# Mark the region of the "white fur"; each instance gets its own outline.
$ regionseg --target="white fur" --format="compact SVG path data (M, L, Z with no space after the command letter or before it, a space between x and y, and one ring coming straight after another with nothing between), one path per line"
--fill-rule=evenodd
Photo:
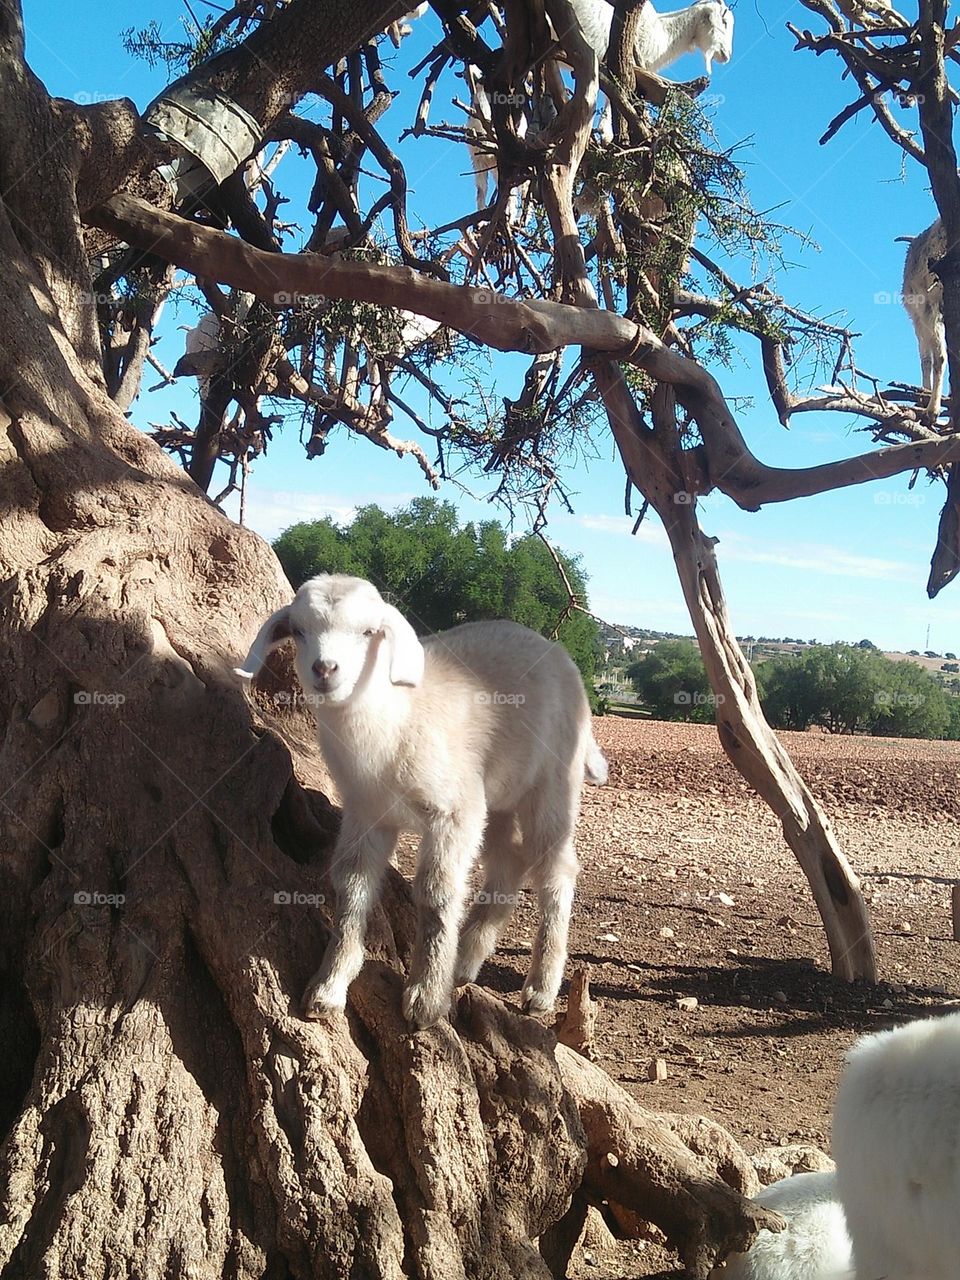
M509 621L471 623L419 640L405 619L365 580L339 575L321 575L305 583L292 601L263 624L240 673L255 676L269 651L288 638L295 638L297 674L315 714L321 748L341 795L344 819L330 869L336 892L335 928L324 959L305 996L305 1013L313 1018L344 1008L348 986L361 968L367 920L400 830L422 835L414 891L418 917L417 936L403 1006L406 1017L419 1028L432 1025L447 1011L455 982L472 981L489 955L527 877L536 883L543 916L521 1000L528 1011L542 1012L553 1006L563 975L569 919L578 867L573 840L583 776L598 784L606 781L606 764L592 736L589 707L579 672L563 647ZM485 880L460 937L470 871L478 854L484 860Z
M768 1185L755 1198L755 1202L776 1212L786 1219L787 1227L781 1232L761 1231L750 1250L729 1256L725 1266L714 1270L711 1280L853 1280L850 1239L846 1229L843 1211L837 1197L835 1175L831 1171L797 1174Z
M637 67L656 72L670 66L686 53L702 51L707 74L712 74L712 61L727 62L732 55L734 14L723 0L696 0L686 8L660 14L648 0L641 9L634 52ZM571 0L584 37L602 61L609 42L613 13L612 5L605 0ZM470 128L489 132L490 110L476 68L468 68L468 82L471 87L472 114L468 122ZM495 158L488 152L471 146L470 150L477 191L477 208L486 208L488 175L497 173ZM600 127L604 142L612 141L612 127L608 104L602 114Z
M915 329L920 355L923 387L930 392L926 411L935 419L940 413L947 356L942 304L942 284L930 268L930 260L941 258L946 251L946 235L939 217L929 228L912 240L906 256L903 283L902 300Z
M952 1280L960 1274L960 1012L938 1018L922 1019L896 1029L864 1037L850 1051L835 1105L832 1144L837 1166L837 1182L853 1244L857 1280Z

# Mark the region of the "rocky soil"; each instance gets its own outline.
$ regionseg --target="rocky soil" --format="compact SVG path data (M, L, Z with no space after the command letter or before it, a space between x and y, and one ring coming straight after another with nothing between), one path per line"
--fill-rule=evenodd
M835 981L829 973L826 946L811 895L770 811L746 786L722 755L712 726L679 725L607 717L596 721L596 735L612 766L609 785L585 791L579 841L582 866L568 968L590 965L592 993L601 1001L596 1047L601 1065L651 1108L705 1113L726 1126L751 1153L766 1146L803 1142L829 1150L830 1109L845 1050L859 1033L960 1004L960 944L952 939L951 888L960 875L960 744L794 734L782 735L796 763L832 818L843 848L862 880L873 917L882 983L872 988ZM480 982L515 998L536 921L535 904L527 894ZM611 1280L669 1274L670 1257L653 1245L591 1250L579 1273ZM650 1082L650 1063L659 1058L666 1062L666 1080ZM689 996L697 1001L692 1011L678 1003Z

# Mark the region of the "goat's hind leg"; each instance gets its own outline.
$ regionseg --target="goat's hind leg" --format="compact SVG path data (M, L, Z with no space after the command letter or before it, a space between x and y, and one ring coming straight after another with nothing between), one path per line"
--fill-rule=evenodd
M520 894L526 870L522 844L514 813L490 814L480 856L484 864L484 886L477 894L460 937L455 985L475 981L484 962L494 952L499 935L512 913Z
M537 887L541 920L533 946L530 968L521 993L522 1008L529 1013L547 1012L553 1007L561 985L566 961L569 925L579 868L574 843L574 831L579 804L579 777L574 791L559 785L552 795L545 789L538 798L538 804L523 829L531 851L539 854L531 872Z
M927 358L929 362L928 384L930 392L927 408L928 416L935 421L940 415L947 360L945 329L941 318L935 325L931 336L928 340L930 344Z
M343 1011L348 988L362 967L367 922L378 895L380 884L396 843L397 830L382 828L370 828L345 813L330 868L330 876L335 892L334 928L321 965L308 984L303 1001L304 1017L317 1020L332 1012Z
M433 1026L448 1010L452 995L458 943L470 872L481 845L486 814L482 794L454 813L433 815L421 843L413 890L417 913L417 931L408 985L404 990L402 1004L404 1016L417 1028Z
M526 1013L544 1013L553 1008L562 982L566 960L569 924L575 892L578 868L572 839L561 848L553 864L538 873L538 896L541 913L541 922L534 943L530 968L521 995L521 1005Z

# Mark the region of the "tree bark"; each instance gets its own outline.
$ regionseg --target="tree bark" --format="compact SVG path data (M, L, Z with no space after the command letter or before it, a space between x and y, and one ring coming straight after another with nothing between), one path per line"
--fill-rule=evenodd
M0 552L3 574L1 817L4 856L2 1024L8 1031L3 1112L10 1126L0 1160L0 1267L8 1277L220 1276L546 1276L535 1239L566 1210L586 1160L580 1120L556 1068L552 1035L477 991L462 998L456 1026L411 1039L399 1012L399 973L373 961L354 988L349 1019L332 1032L301 1021L295 1002L325 945L323 853L334 830L328 811L305 803L285 741L305 743L313 736L281 699L248 702L231 672L254 621L281 603L289 589L263 541L223 518L160 450L126 423L53 328L50 299L4 218L0 230L8 275L0 293L4 536ZM370 950L396 967L409 942L410 907L395 884L390 914L379 912Z
M413 310L496 350L543 354L571 344L616 356L674 388L677 398L697 420L703 439L702 451L689 454L701 464L685 478L690 494L705 494L717 487L746 510L757 511L765 503L786 501L918 469L935 469L960 457L960 435L889 446L835 462L795 469L766 466L752 454L714 378L701 365L664 344L652 331L620 315L596 307L586 278L582 252L567 234L563 259L567 287L581 306L540 299L509 300L487 289L447 284L407 268L336 261L313 254L276 254L261 252L235 238L152 207L136 197L120 196L89 212L89 222L132 244L140 245L186 269L253 293L271 306L289 306L296 296L316 294Z
M336 814L316 789L314 733L292 699L293 671L280 660L248 695L232 672L258 620L288 597L289 587L264 541L221 516L189 478L108 399L95 333L85 312L80 222L70 189L84 157L63 137L64 170L38 173L50 208L70 215L50 221L62 252L52 257L9 200L0 205L0 498L4 519L0 548L0 869L0 1020L5 1048L0 1069L0 1270L8 1280L113 1280L119 1276L205 1280L539 1278L563 1274L592 1147L584 1127L601 1072L586 1092L561 1070L553 1034L475 987L462 992L450 1023L412 1037L400 1013L401 972L413 934L407 886L394 873L369 931L370 960L352 989L346 1017L334 1028L302 1021L297 1000L328 938L324 860L336 830ZM714 1230L698 1213L673 1211L669 1192L644 1203L624 1191L624 1212L663 1221L699 1278L730 1243L746 1240L763 1220L659 1120L622 1102L621 1126L653 1180L696 1204L712 1196L726 1207ZM8 74L23 48L10 7L0 17L0 61L11 97L0 131L0 171L8 176L22 137L45 136L52 111L33 80Z
M614 437L630 479L658 513L669 538L683 592L717 704L716 717L719 739L731 762L780 818L784 835L809 882L824 925L834 974L848 980L877 981L876 957L868 915L859 882L841 850L828 819L763 716L752 670L741 650L729 617L714 551L715 540L703 534L696 517L695 488L684 469L691 457L680 450L671 388L660 386L654 396L654 431L644 428L618 367L605 362L597 374Z

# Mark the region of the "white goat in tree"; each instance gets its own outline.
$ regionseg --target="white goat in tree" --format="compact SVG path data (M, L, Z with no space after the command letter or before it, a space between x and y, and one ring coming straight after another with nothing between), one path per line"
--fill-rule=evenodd
M945 254L947 246L943 224L939 217L930 227L909 242L903 278L902 300L915 329L921 361L922 385L929 393L927 412L935 420L940 414L947 354L943 315L943 286L931 265Z
M510 621L474 622L420 640L408 622L365 579L322 574L302 584L293 601L265 621L240 672L255 677L270 651L291 638L296 644L296 671L316 719L320 745L343 802L343 822L329 870L336 892L335 928L323 961L304 998L305 1015L316 1018L344 1009L348 986L362 966L367 922L400 830L419 832L421 844L413 890L417 911L417 933L403 1013L417 1027L430 1027L448 1010L454 984L473 981L494 947L528 876L537 885L542 917L521 999L526 1011L540 1013L552 1007L561 983L566 956L568 927L578 868L573 840L582 783L605 783L608 767L593 737L589 705L579 671L562 646ZM460 935L470 870L478 854L484 861L485 882Z
M684 9L661 13L647 0L641 10L634 50L635 65L646 70L656 72L668 67L686 53L703 52L707 75L711 74L713 61L728 62L732 54L734 15L723 0L698 0ZM609 42L614 8L605 0L572 0L585 38L602 61ZM467 74L471 85L473 114L468 124L478 132L492 133L490 106L478 76ZM478 208L486 208L488 175L497 171L488 151L470 146L476 183ZM612 136L607 105L601 121L601 132L608 141Z

